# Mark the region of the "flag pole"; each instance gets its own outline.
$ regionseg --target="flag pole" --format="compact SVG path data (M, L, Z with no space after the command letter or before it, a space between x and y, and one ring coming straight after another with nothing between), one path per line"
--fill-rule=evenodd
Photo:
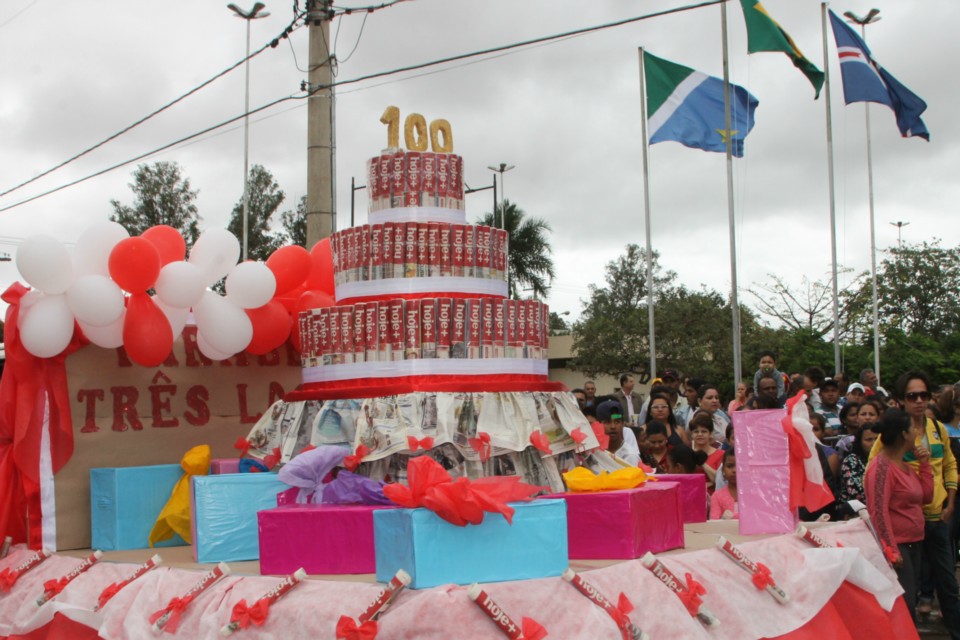
M741 369L740 320L738 296L734 203L733 196L732 133L731 128L731 106L727 28L727 15L726 2L721 3L723 77L724 85L724 99L725 121L727 199L729 223L730 255L731 267L731 299L733 354L733 380L734 388L742 380Z
M839 304L837 250L834 160L832 126L832 116L827 29L827 11L828 3L821 2L825 100L826 120L827 152L829 211L831 246L832 290L833 298L832 302L835 375L841 372L841 359L839 329Z
M642 46L638 49L639 59L640 83L641 128L642 136L642 160L646 249L646 277L648 321L649 368L651 379L656 378L656 353L654 307L655 282L653 278L652 257L651 220L649 188L648 155L647 108L646 102L645 79L644 50Z

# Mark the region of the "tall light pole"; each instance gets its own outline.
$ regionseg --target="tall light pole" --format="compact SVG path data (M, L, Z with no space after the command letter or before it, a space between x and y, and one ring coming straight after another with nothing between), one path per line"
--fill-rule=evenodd
M900 221L890 222L889 224L898 228L898 249L902 248L902 228L910 224L910 222Z
M508 165L505 163L500 163L499 166L487 166L490 170L500 174L500 183L501 199L500 203L501 209L501 221L500 228L505 228L505 200L504 177L504 173L515 168L515 165ZM494 210L494 226L497 226L496 221L496 213Z
M250 69L249 65L250 49L250 25L252 20L269 17L270 13L262 10L266 7L262 2L256 2L252 8L246 12L233 3L226 5L236 16L246 21L246 45L245 78L244 127L244 183L242 211L242 259L247 261L248 253L249 169L249 131Z
M866 135L867 147L868 197L869 219L871 251L872 313L873 317L874 369L879 385L880 373L880 357L878 303L876 265L875 220L872 163L872 156L869 102L865 102ZM875 8L870 10L866 16L861 17L848 10L843 14L849 22L860 25L862 37L865 43L865 25L880 21L879 10Z

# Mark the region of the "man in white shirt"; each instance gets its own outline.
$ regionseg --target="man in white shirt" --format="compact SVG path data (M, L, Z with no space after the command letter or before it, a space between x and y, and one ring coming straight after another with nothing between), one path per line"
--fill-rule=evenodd
M624 429L622 410L620 403L614 400L609 400L600 404L597 408L597 419L602 425L606 434L611 439L607 450L614 455L632 466L637 466L640 460L640 450L634 433L629 429Z

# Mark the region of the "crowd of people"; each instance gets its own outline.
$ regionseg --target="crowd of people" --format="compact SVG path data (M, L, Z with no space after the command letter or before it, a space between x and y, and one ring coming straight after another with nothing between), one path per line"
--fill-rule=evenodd
M865 508L889 563L896 571L905 592L904 599L916 622L918 613L931 613L935 595L945 624L953 638L960 639L960 596L956 574L960 554L960 513L955 509L960 453L960 385L934 386L923 371L909 371L898 378L890 393L879 385L875 371L864 368L856 382L839 373L831 378L818 366L788 375L778 370L776 354L767 350L758 355L758 368L752 379L738 384L733 398L724 406L716 386L696 376L681 377L677 370L667 368L652 382L646 399L637 390L633 374L622 374L615 392L600 396L593 380L573 391L583 413L609 436L608 450L627 464L642 467L652 473L701 473L706 476L710 519L738 518L734 416L737 411L782 409L787 399L804 392L824 479L837 500L818 511L799 510L802 520L841 520L855 517Z

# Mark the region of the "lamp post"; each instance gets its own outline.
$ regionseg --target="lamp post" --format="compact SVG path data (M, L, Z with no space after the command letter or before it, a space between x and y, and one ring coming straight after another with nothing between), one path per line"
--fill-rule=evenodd
M504 173L515 168L515 165L508 165L505 163L500 163L499 166L487 166L490 170L500 174L500 183L501 199L500 203L501 209L501 221L500 228L505 228L505 200L504 177ZM494 226L496 226L496 212L494 212Z
M249 171L248 167L249 153L249 122L250 70L249 66L250 48L250 22L255 19L265 18L271 14L262 10L266 7L262 2L256 2L250 11L246 12L233 3L227 5L228 9L234 12L237 17L246 20L246 45L244 123L244 183L242 213L242 260L246 260L248 256L248 221L249 199Z
M900 221L890 222L889 224L898 228L898 249L902 248L902 228L910 224L910 222Z
M871 139L869 102L864 103L865 109L867 152L868 195L869 221L871 249L871 270L874 358L874 369L879 381L880 376L878 300L877 287L876 260L875 225ZM879 9L874 8L869 11L866 16L861 17L848 10L843 14L849 22L860 26L863 39L865 42L865 26L880 20Z

